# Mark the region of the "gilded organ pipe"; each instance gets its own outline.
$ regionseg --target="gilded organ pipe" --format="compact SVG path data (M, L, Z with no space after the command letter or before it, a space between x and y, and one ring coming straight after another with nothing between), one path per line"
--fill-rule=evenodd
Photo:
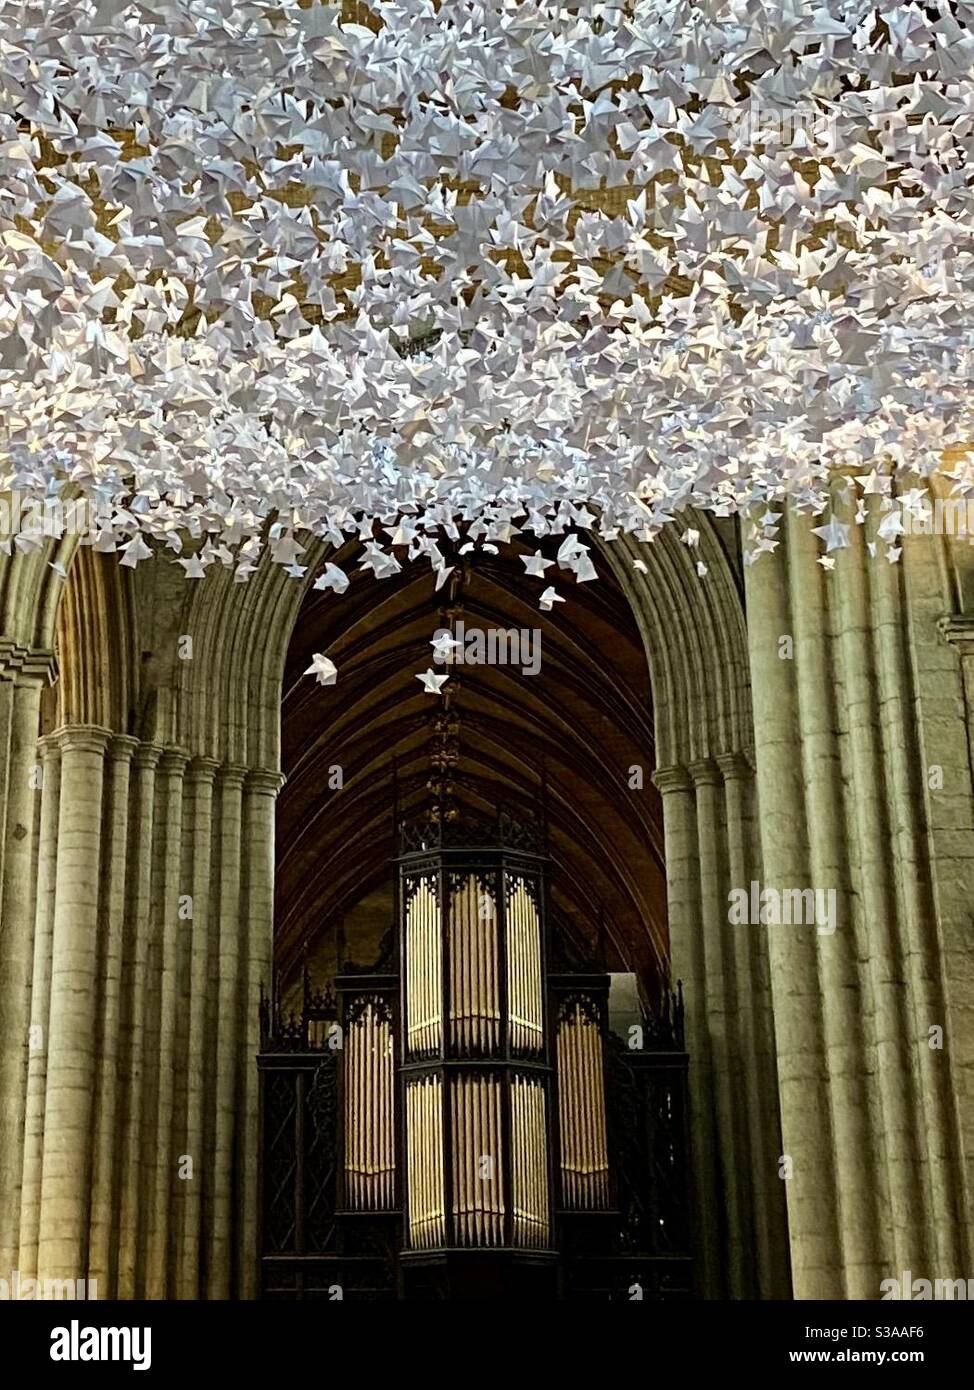
M543 1019L541 965L540 926L536 906L523 880L517 879L508 900L508 995L512 1047L523 1054L537 1054L543 1050Z
M417 1251L445 1245L467 1249L547 1249L551 1240L544 967L539 883L526 868L512 871L488 855L482 862L444 857L434 868L436 851L422 842L416 852L420 863L415 874L403 869L402 969L404 980L404 1106L408 1244Z
M437 1050L440 1046L442 1023L442 977L440 916L438 896L424 879L409 900L406 911L406 950L407 984L406 988L407 1054L423 1054Z
M450 1041L461 1056L487 1056L498 1044L500 1014L497 981L498 928L496 902L489 890L480 883L474 874L461 879L450 895L448 944L450 968Z
M608 1205L608 1160L601 1036L598 1022L589 1016L581 1003L576 1000L559 1024L557 1036L557 1060L563 1203L569 1209L602 1209Z
M395 1156L395 1138L393 1120L394 1070L392 1025L370 1000L347 1028L345 1043L345 1173L346 1206L360 1210L388 1210L394 1206Z
M445 1244L443 1161L442 1091L440 1077L430 1075L406 1084L407 1174L409 1244L413 1249L436 1248Z

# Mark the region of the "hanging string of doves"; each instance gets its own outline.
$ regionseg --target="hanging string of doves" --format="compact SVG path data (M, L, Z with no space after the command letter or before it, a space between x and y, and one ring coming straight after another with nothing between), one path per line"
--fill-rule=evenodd
M571 0L377 0L373 7L274 0L49 0L0 4L0 485L39 502L87 498L100 521L89 541L131 567L165 546L193 578L222 563L246 580L264 553L299 576L308 533L338 544L355 533L368 541L364 563L380 577L423 557L444 577L441 528L475 546L563 533L563 567L594 577L584 530L650 539L688 507L745 513L748 558L773 547L779 507L790 497L820 517L823 555L848 541L833 505L837 476L862 520L866 493L879 493L879 543L894 560L906 510L923 506L934 468L967 495L974 290L971 148L974 141L974 3L881 4L842 0ZM43 537L28 529L3 545L39 546ZM323 583L340 591L348 577L331 564Z

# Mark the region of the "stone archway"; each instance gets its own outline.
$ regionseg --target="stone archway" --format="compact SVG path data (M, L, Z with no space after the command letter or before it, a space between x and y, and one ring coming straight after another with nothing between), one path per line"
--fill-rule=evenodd
M332 923L370 892L387 892L390 922L395 802L403 812L430 798L433 747L448 724L458 748L454 789L459 805L476 817L492 816L500 804L517 817L544 816L555 874L551 910L560 933L586 955L595 943L577 940L580 929L597 930L616 965L661 980L667 954L661 805L649 778L654 765L652 709L644 648L627 600L608 573L595 584L563 590L570 599L544 614L536 606L543 584L524 584L523 547L477 558L454 593L435 589L433 574L414 565L377 587L369 574L355 570L363 552L356 541L332 558L353 578L341 600L330 592L307 594L289 647L282 704L283 768L288 779L279 804L275 952L283 981L293 978L300 953L326 916ZM502 662L475 661L449 666L445 697L431 700L414 677L434 661L429 638L445 624L474 635L506 633ZM315 652L326 652L339 664L338 684L325 692L304 675ZM506 642L513 632L514 662Z
M691 1071L691 1131L697 1229L696 1242L702 1290L710 1297L788 1297L790 1290L784 1193L776 1167L781 1148L775 1062L775 1042L766 939L759 933L730 933L726 920L729 887L760 877L761 854L754 776L753 728L741 573L734 528L721 529L707 518L693 517L697 545L683 544L688 526L665 531L648 551L627 538L605 549L643 630L656 705L658 764L654 779L663 797L671 971L684 982ZM644 575L631 564L638 557L651 569ZM696 571L698 559L707 567L705 584Z
M661 798L668 913L667 974L684 985L690 1056L697 1257L701 1289L712 1297L789 1296L789 1282L784 1187L777 1173L781 1148L767 942L761 933L729 933L726 902L730 886L760 877L760 848L756 821L750 689L740 567L734 556L735 531L695 517L699 538L692 548L683 543L684 528L670 527L650 548L622 539L600 546L601 558L638 629L652 690L653 778ZM316 800L325 771L309 777L308 763L318 745L309 729L295 732L290 764L298 778L286 796L285 835L310 834L327 799ZM323 650L345 627L335 596L327 595L316 611L338 614L331 626L309 614L306 640L293 645L287 702L315 703L314 686L299 679L316 644ZM398 640L390 646L393 662L426 664L431 616L410 648L410 610L392 582L384 586L381 600ZM391 793L384 777L370 787L372 810L364 819L384 844L390 825ZM314 861L319 852L328 865L330 837L324 836L311 857L295 858L301 896L319 909ZM292 970L295 945L307 929L307 919L289 895L283 930L289 933ZM390 651L379 623L374 661L377 681L387 672ZM369 607L368 597L355 592L353 625ZM356 697L358 715L367 718L374 691ZM355 864L354 852L343 848L334 856L342 865ZM642 794L626 789L620 796L633 809ZM489 617L490 601L484 594L473 610ZM432 580L405 576L402 583L432 587ZM388 720L380 720L383 740L393 738ZM698 560L708 565L706 585L696 571ZM608 650L600 659L611 668L614 655ZM341 729L327 746L342 746Z
M778 1296L799 1296L875 1297L880 1277L901 1267L962 1270L969 1255L972 1119L966 915L974 848L965 676L967 624L968 560L910 539L903 568L871 570L859 540L838 556L838 585L816 565L808 521L790 517L779 553L741 575L723 530L698 517L696 554L668 526L634 570L627 541L605 550L644 633L652 682L673 972L685 981L694 1076L696 1178L705 1287L714 1294ZM264 566L243 586L223 570L194 585L160 563L123 573L115 559L49 542L35 554L4 559L0 576L0 742L4 819L0 954L0 1257L25 1274L98 1278L101 1296L251 1296L255 1290L256 1092L252 1076L260 989L268 982L273 914L274 803L280 783L279 709L286 652L314 563L302 581ZM757 878L778 886L823 880L837 885L848 916L834 938L728 931L727 888ZM931 765L949 774L945 794L922 781ZM941 1051L927 1046L927 1030L941 1026L951 1044ZM780 636L795 638L796 659L781 660ZM174 1176L184 1158L193 1159L193 1178ZM878 1176L875 1194L862 1191L863 1172Z

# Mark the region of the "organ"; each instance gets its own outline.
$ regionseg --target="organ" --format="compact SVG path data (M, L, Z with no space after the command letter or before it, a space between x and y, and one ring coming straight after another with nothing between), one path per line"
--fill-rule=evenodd
M394 870L396 920L379 958L366 967L344 965L326 991L305 986L299 1012L288 1015L277 1000L264 1004L260 1065L262 1120L262 1284L266 1297L682 1297L690 1293L685 1094L685 1061L680 1000L666 994L638 1028L640 1047L608 1028L609 978L596 962L572 961L550 931L546 906L547 855L542 825L502 814L491 820L428 816L401 824Z
M469 824L455 837L446 822L433 821L407 828L398 865L403 1030L400 1069L405 1129L405 1232L407 1252L439 1247L445 1250L550 1250L550 1189L551 1062L548 1043L541 861L533 846L510 846L503 835L472 844Z

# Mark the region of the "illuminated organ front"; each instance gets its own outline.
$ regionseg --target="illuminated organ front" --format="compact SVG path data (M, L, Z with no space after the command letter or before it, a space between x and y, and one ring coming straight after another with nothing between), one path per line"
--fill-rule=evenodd
M545 858L541 832L533 826L500 817L494 822L422 819L401 825L396 872L396 928L377 968L345 970L335 980L335 995L315 1000L318 1015L334 1014L331 1026L307 1022L296 1030L292 1061L308 1045L293 1115L305 1151L328 1130L327 1097L335 1095L335 1173L324 1183L302 1171L294 1197L288 1184L264 1197L282 1210L281 1229L314 1190L316 1208L332 1212L326 1251L305 1251L297 1280L304 1291L317 1259L338 1278L366 1280L370 1296L443 1296L552 1291L591 1282L610 1296L639 1277L664 1282L651 1266L679 1271L673 1297L689 1290L689 1269L678 1230L684 1214L683 1079L686 1058L675 1026L669 1051L630 1056L608 1030L608 975L553 967L545 905ZM300 1252L267 1254L265 1219L265 1287ZM286 1123L275 1131L278 1170L286 1174L291 1111L284 1109ZM653 1192L652 1168L675 1179L673 1193ZM610 1122L612 1080L622 1095L616 1131ZM281 1075L268 1046L263 1075ZM614 1172L612 1133L618 1131L615 1147L625 1158ZM317 1095L320 1113L298 1114Z
M434 1237L446 1248L548 1248L551 1230L549 1167L550 1068L546 1042L539 870L535 864L511 866L482 848L476 865L463 864L463 854L444 851L432 862L422 849L401 861L402 941L405 1025L402 1073L405 1098L407 1237L411 1249L426 1248Z

